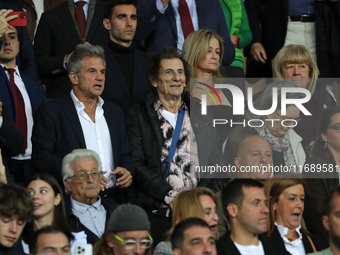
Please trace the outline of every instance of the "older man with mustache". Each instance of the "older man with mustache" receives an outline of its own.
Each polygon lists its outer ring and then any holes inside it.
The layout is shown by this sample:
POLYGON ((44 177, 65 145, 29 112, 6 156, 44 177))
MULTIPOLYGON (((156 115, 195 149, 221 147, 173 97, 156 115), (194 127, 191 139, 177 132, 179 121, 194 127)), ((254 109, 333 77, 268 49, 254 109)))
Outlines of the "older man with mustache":
POLYGON ((67 209, 66 209, 68 224, 71 231, 76 233, 76 239, 86 239, 85 242, 93 244, 98 241, 102 234, 104 233, 106 222, 117 205, 104 199, 99 196, 101 189, 101 180, 103 173, 100 158, 96 152, 86 149, 76 149, 64 157, 62 165, 62 174, 64 182, 66 194, 70 195, 66 200, 67 209))

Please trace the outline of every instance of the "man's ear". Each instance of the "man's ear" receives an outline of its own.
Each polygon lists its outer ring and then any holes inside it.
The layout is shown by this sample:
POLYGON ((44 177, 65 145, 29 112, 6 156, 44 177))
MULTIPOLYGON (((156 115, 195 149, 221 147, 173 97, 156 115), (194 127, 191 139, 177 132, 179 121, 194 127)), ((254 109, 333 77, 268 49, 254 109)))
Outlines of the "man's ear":
POLYGON ((328 232, 330 228, 329 225, 329 217, 327 216, 322 216, 322 222, 324 227, 328 232))
POLYGON ((151 81, 151 85, 156 88, 158 87, 158 85, 157 81, 151 81))
POLYGON ((103 26, 106 28, 104 29, 111 30, 111 27, 110 20, 106 18, 104 18, 103 21, 103 26))
POLYGON ((71 191, 71 189, 70 184, 67 179, 65 181, 64 179, 64 183, 66 188, 70 193, 71 191))
POLYGON ((230 203, 227 207, 227 210, 229 214, 230 218, 235 218, 237 215, 238 211, 238 207, 234 204, 230 203))
POLYGON ((240 157, 236 157, 234 160, 234 163, 237 169, 240 169, 241 167, 241 158, 240 157))
POLYGON ((69 75, 69 77, 73 85, 77 85, 79 81, 79 79, 77 75, 73 72, 70 72, 69 75))
POLYGON ((177 248, 173 249, 173 255, 181 255, 181 250, 177 248))
POLYGON ((328 141, 328 139, 327 134, 321 133, 321 137, 323 141, 327 143, 328 141))

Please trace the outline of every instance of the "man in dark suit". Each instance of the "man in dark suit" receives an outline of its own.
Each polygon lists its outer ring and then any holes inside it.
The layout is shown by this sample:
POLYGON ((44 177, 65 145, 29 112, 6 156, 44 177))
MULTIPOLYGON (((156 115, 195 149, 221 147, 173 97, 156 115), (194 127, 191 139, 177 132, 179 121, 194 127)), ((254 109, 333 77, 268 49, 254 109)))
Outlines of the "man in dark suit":
POLYGON ((131 185, 132 177, 133 163, 127 138, 125 128, 125 122, 122 110, 117 106, 107 101, 104 102, 100 97, 104 89, 105 75, 104 53, 102 47, 98 46, 92 46, 88 44, 79 44, 69 59, 68 66, 69 76, 73 86, 71 93, 66 98, 50 101, 40 107, 38 111, 32 137, 33 149, 33 159, 35 164, 41 171, 48 172, 54 176, 62 184, 61 175, 62 158, 74 149, 83 148, 91 149, 99 154, 103 167, 106 172, 105 177, 109 179, 109 187, 127 188, 131 185), (116 176, 119 176, 116 181, 116 176))
POLYGON ((71 89, 71 84, 68 78, 66 68, 66 62, 69 54, 73 51, 77 44, 88 42, 94 45, 102 45, 106 44, 108 40, 108 36, 102 24, 103 17, 102 12, 104 4, 99 0, 87 0, 83 8, 86 21, 85 31, 81 32, 77 24, 75 14, 75 4, 73 0, 68 0, 63 4, 56 8, 43 13, 37 29, 34 46, 35 54, 38 66, 38 71, 46 86, 47 92, 46 94, 48 98, 59 98, 68 94, 71 89))
MULTIPOLYGON (((135 39, 144 47, 148 53, 159 51, 162 47, 167 46, 173 47, 181 50, 186 36, 181 25, 181 18, 179 12, 179 1, 161 0, 162 1, 150 0, 140 0, 138 4, 139 15, 138 18, 138 26, 135 39)), ((229 33, 221 6, 218 0, 186 0, 190 14, 185 15, 186 17, 191 16, 193 30, 204 29, 209 29, 214 31, 220 35, 224 40, 224 50, 223 65, 228 65, 232 63, 235 57, 235 51, 234 46, 231 42, 229 33)))
POLYGON ((136 0, 112 0, 106 5, 103 23, 105 28, 109 31, 110 39, 109 43, 104 47, 105 53, 105 59, 107 64, 106 69, 105 87, 102 96, 104 100, 108 100, 116 104, 122 108, 126 115, 132 103, 138 100, 150 87, 146 78, 146 69, 148 61, 146 54, 141 51, 136 49, 132 41, 134 37, 137 25, 137 17, 136 0))
POLYGON ((24 184, 35 172, 31 164, 31 154, 32 150, 31 137, 34 117, 38 106, 45 101, 45 95, 43 86, 28 77, 19 71, 18 67, 16 64, 16 57, 19 51, 19 47, 20 43, 18 39, 18 34, 16 28, 9 27, 2 38, 3 42, 0 53, 0 62, 1 66, 0 71, 0 94, 1 100, 6 109, 25 139, 25 145, 20 155, 13 158, 4 158, 16 183, 24 184))
POLYGON ((301 44, 307 47, 314 57, 316 56, 315 19, 315 3, 318 1, 310 0, 279 0, 275 1, 267 0, 245 0, 245 6, 249 20, 249 24, 252 34, 252 40, 249 54, 254 62, 247 62, 253 66, 247 69, 247 77, 272 77, 272 61, 280 49, 284 46, 290 44, 301 44))

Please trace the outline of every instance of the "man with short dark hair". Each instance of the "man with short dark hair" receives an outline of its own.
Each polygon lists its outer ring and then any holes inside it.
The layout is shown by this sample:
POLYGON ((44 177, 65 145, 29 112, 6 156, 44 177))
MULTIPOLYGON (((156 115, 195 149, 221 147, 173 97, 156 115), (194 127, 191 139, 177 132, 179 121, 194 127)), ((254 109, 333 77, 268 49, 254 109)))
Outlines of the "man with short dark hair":
POLYGON ((0 93, 1 101, 24 138, 25 142, 20 154, 13 157, 5 157, 8 168, 16 183, 23 185, 34 175, 35 170, 32 166, 31 158, 32 148, 31 137, 35 114, 38 108, 45 100, 45 93, 42 85, 31 79, 20 71, 16 60, 19 52, 20 42, 18 36, 18 30, 14 27, 9 27, 2 38, 3 43, 0 52, 0 93))
POLYGON ((54 226, 46 226, 34 232, 34 236, 30 245, 30 253, 34 255, 49 251, 50 252, 54 252, 58 255, 71 255, 70 238, 67 233, 58 227, 54 226))
POLYGON ((6 184, 0 183, 0 254, 4 255, 23 254, 21 242, 19 238, 25 226, 28 221, 32 220, 33 216, 33 203, 32 199, 26 190, 22 187, 18 186, 14 184, 6 184))
POLYGON ((132 103, 136 102, 146 91, 150 89, 148 82, 145 75, 148 61, 147 56, 144 52, 136 49, 133 40, 135 35, 137 24, 137 17, 136 0, 112 0, 107 3, 105 10, 103 23, 105 28, 108 30, 110 37, 108 44, 104 46, 105 54, 105 59, 107 64, 106 71, 105 87, 102 96, 104 100, 108 100, 116 104, 122 108, 126 115, 132 103))
POLYGON ((216 255, 215 237, 212 233, 208 224, 204 220, 197 218, 188 218, 183 220, 176 225, 171 236, 171 241, 174 255, 210 255, 216 255))
POLYGON ((265 196, 262 183, 253 179, 232 179, 224 188, 222 192, 222 204, 224 212, 230 223, 231 227, 230 233, 226 233, 222 238, 218 240, 217 245, 218 254, 239 254, 243 255, 254 254, 278 254, 273 252, 272 248, 267 240, 260 240, 259 235, 267 231, 267 223, 269 211, 267 207, 267 200, 265 196))

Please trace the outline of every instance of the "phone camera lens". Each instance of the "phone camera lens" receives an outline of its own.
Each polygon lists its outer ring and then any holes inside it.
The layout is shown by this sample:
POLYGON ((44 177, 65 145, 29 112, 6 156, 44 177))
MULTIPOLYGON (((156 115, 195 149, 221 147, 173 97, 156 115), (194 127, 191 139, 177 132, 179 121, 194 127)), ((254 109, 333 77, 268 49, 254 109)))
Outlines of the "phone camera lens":
POLYGON ((26 17, 26 13, 20 13, 20 17, 21 19, 25 19, 26 17))

